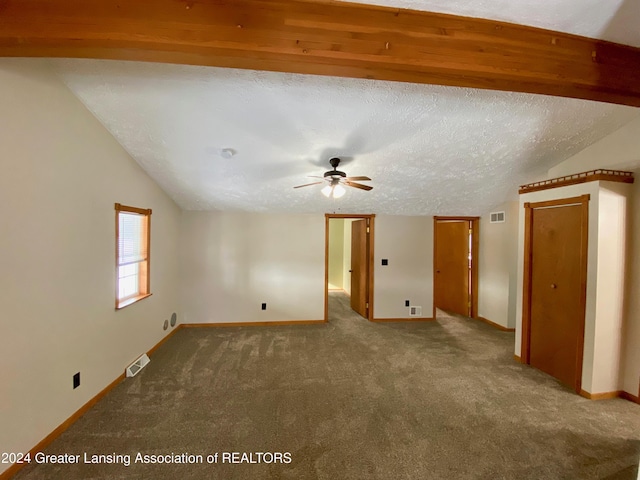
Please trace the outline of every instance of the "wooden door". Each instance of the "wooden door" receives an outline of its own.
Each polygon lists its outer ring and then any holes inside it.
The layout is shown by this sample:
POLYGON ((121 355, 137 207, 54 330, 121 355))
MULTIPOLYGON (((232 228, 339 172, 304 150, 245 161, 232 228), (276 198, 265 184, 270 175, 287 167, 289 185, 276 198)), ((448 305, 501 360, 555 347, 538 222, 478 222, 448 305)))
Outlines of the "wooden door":
POLYGON ((367 304, 368 300, 368 254, 367 231, 367 220, 358 220, 352 222, 351 226, 352 230, 351 243, 351 308, 363 317, 368 318, 367 304))
POLYGON ((531 275, 529 364, 551 375, 568 385, 579 390, 581 379, 584 334, 583 273, 583 260, 587 253, 583 249, 583 207, 579 204, 536 208, 531 211, 530 269, 531 275))
POLYGON ((450 312, 470 316, 470 240, 469 228, 470 222, 466 220, 437 220, 435 224, 435 254, 434 307, 450 312))

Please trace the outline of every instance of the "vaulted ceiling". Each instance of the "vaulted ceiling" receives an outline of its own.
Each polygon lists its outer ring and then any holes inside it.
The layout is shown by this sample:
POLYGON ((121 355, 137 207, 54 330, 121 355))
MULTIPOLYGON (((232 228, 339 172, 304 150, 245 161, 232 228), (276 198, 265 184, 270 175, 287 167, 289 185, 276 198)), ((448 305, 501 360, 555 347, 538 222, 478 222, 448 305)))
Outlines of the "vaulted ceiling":
POLYGON ((640 2, 635 0, 466 0, 349 0, 359 3, 380 5, 496 20, 552 30, 634 46, 640 48, 640 29, 638 25, 640 18, 640 2))
MULTIPOLYGON (((336 212, 420 215, 478 215, 515 196, 518 185, 542 178, 547 169, 609 134, 640 115, 639 108, 556 96, 408 83, 210 67, 101 60, 44 59, 54 71, 161 187, 184 209, 298 212, 336 212), (293 186, 313 181, 307 175, 320 175, 329 168, 328 160, 335 155, 343 159, 340 169, 351 175, 371 176, 372 192, 351 189, 340 199, 327 199, 319 193, 322 184, 294 190, 293 186), (232 157, 224 158, 223 149, 232 149, 232 157)), ((507 21, 640 46, 640 2, 619 0, 604 2, 592 0, 449 1, 439 0, 382 0, 379 4, 507 21)))

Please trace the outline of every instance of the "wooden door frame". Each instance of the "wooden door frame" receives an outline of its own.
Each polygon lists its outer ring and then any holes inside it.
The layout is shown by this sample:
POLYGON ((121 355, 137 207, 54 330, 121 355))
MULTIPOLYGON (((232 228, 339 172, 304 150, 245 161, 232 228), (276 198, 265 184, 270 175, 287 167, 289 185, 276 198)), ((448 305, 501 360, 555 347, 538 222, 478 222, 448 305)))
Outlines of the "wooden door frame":
POLYGON ((436 272, 436 262, 437 244, 436 227, 438 221, 450 221, 448 220, 468 221, 472 221, 472 240, 471 253, 472 257, 471 270, 471 318, 478 318, 478 274, 479 252, 479 231, 480 217, 462 216, 434 216, 433 233, 433 318, 436 319, 436 281, 437 277, 436 272))
POLYGON ((578 394, 581 390, 582 370, 584 355, 584 342, 586 307, 586 293, 588 253, 589 204, 590 198, 589 193, 581 196, 533 203, 529 202, 524 203, 525 214, 524 229, 524 260, 523 293, 521 351, 521 363, 530 364, 531 320, 532 272, 532 260, 533 210, 537 208, 557 207, 573 205, 581 205, 582 224, 581 247, 582 256, 581 260, 580 283, 581 292, 580 301, 580 314, 582 319, 578 340, 578 347, 576 363, 576 383, 573 387, 578 394))
POLYGON ((329 262, 329 222, 331 218, 354 219, 369 219, 369 235, 367 236, 368 250, 368 272, 367 277, 368 286, 367 301, 369 305, 367 319, 373 322, 374 302, 374 227, 375 214, 325 214, 325 269, 324 292, 324 321, 328 323, 328 292, 329 274, 328 270, 329 262))

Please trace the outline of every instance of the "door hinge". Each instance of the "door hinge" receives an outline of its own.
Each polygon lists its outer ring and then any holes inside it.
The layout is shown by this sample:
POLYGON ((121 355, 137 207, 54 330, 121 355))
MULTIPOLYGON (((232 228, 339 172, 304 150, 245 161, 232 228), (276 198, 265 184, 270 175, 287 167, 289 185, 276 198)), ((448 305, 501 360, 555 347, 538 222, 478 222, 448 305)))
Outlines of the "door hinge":
POLYGON ((370 233, 370 228, 368 227, 367 226, 366 233, 370 233))
POLYGON ((366 306, 367 310, 369 308, 369 304, 367 301, 366 306))

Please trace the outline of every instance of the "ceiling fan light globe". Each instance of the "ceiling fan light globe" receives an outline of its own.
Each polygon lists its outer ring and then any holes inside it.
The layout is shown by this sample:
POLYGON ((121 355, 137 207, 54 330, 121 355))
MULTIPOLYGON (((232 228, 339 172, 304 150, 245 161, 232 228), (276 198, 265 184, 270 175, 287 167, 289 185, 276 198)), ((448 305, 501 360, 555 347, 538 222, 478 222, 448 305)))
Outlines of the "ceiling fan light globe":
POLYGON ((321 192, 327 197, 330 197, 333 191, 333 187, 332 185, 328 185, 323 188, 322 188, 321 192))
POLYGON ((346 190, 340 185, 336 185, 333 190, 333 197, 335 198, 339 198, 343 196, 345 194, 346 190))

